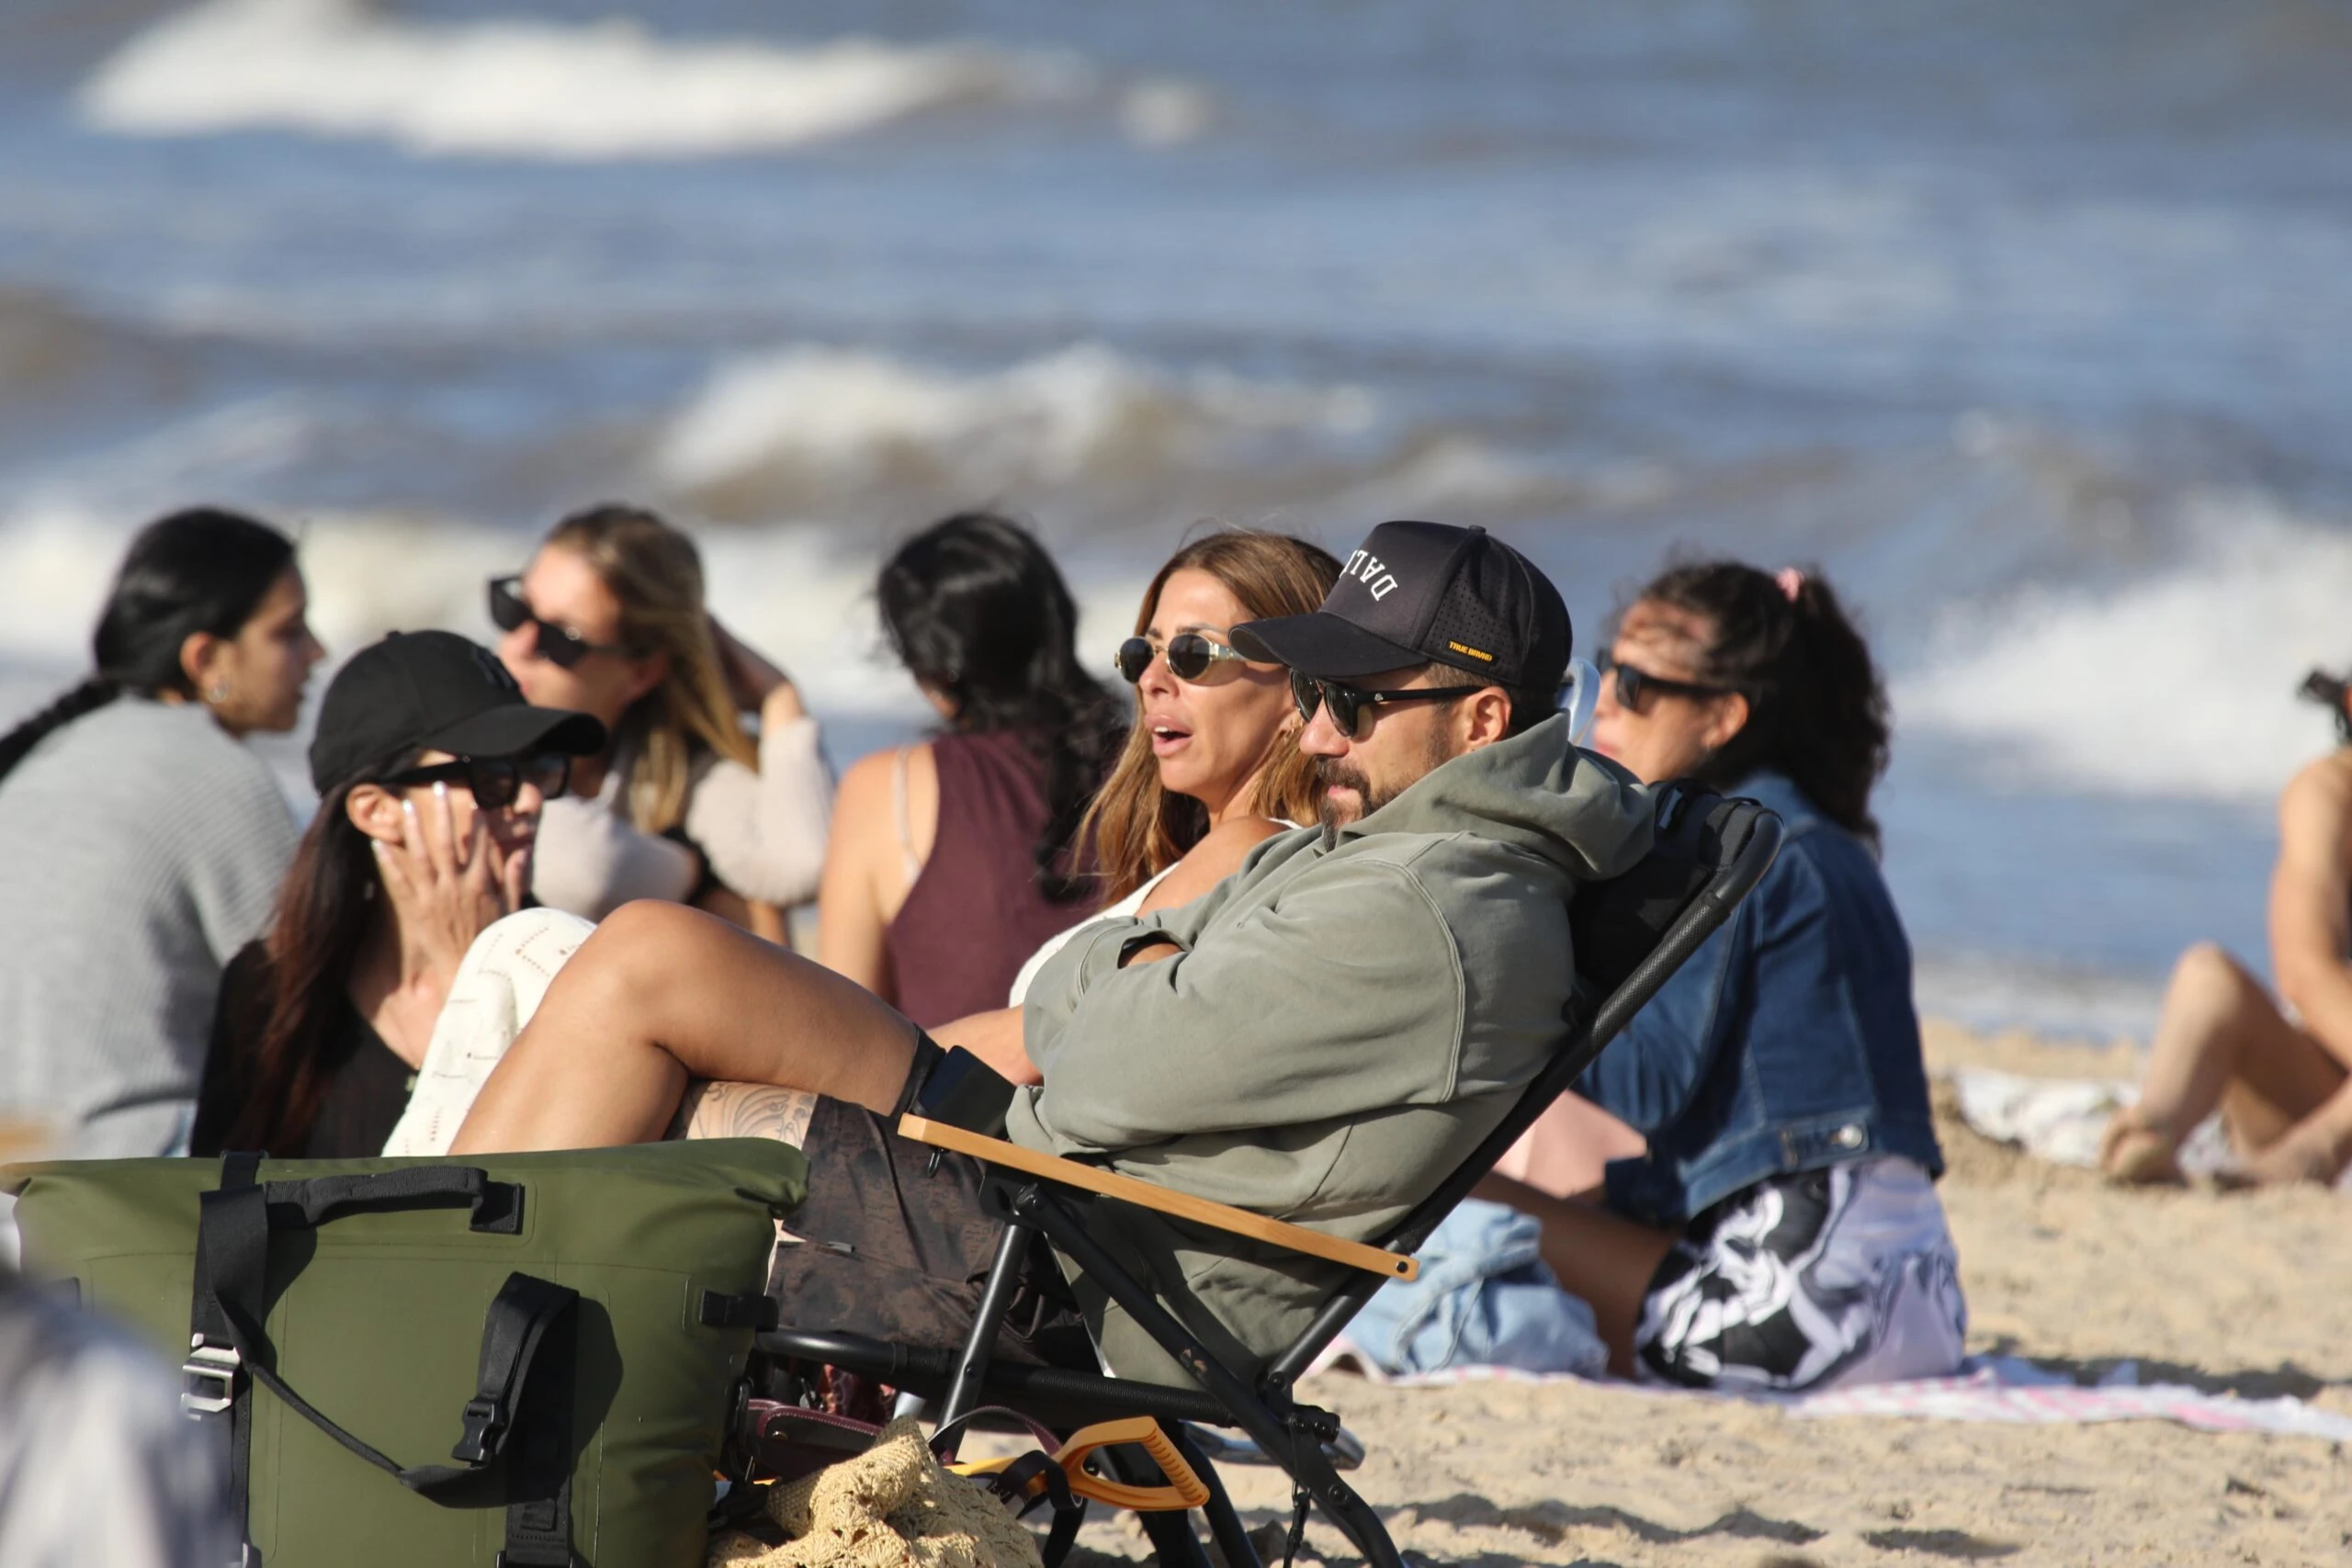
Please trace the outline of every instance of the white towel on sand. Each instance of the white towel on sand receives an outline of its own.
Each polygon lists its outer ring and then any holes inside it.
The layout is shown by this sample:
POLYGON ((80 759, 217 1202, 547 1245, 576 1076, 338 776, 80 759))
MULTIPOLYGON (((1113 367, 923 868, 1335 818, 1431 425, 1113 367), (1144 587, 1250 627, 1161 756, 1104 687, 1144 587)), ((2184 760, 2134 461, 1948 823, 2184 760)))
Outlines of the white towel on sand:
MULTIPOLYGON (((1991 1139, 2018 1145, 2040 1159, 2086 1168, 2096 1168, 2101 1138, 2115 1111, 2138 1100, 2138 1085, 2125 1080, 2047 1078, 1965 1066, 1949 1074, 1958 1091, 1962 1116, 1968 1125, 1991 1139)), ((2191 1176, 2227 1174, 2242 1168, 2217 1115, 2199 1124, 2184 1143, 2177 1158, 2184 1172, 2191 1176)))

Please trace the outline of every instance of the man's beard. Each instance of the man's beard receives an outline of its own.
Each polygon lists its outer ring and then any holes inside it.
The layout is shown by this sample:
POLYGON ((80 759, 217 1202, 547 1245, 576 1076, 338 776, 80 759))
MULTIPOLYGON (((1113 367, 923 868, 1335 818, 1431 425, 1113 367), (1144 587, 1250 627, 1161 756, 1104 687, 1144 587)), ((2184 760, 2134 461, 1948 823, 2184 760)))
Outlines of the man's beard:
POLYGON ((1323 830, 1323 846, 1327 851, 1336 846, 1339 830, 1380 810, 1457 754, 1453 750, 1450 727, 1432 727, 1420 767, 1413 776, 1375 790, 1365 773, 1338 758, 1318 758, 1315 765, 1318 783, 1317 817, 1323 830), (1335 785, 1353 791, 1361 808, 1344 811, 1336 804, 1329 789, 1335 785))

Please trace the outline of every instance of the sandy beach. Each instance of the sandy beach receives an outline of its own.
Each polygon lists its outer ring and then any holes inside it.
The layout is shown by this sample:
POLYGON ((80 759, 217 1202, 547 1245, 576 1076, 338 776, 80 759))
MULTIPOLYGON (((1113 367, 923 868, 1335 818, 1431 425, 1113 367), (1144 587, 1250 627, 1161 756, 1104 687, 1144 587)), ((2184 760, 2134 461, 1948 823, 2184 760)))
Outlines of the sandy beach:
MULTIPOLYGON (((1405 1549, 1450 1563, 1833 1565, 1998 1561, 2009 1563, 2316 1563, 2352 1561, 2352 1451, 2316 1438, 2204 1433, 2154 1420, 2069 1427, 1990 1426, 1863 1416, 1797 1419, 1758 1405, 1600 1386, 1484 1384, 1405 1391, 1335 1372, 1312 1380, 1305 1397, 1339 1411, 1372 1452, 1357 1481, 1405 1549)), ((1982 1138, 1961 1125, 1939 1091, 1939 1131, 1951 1169, 1940 1187, 1962 1253, 1974 1351, 2028 1356, 2092 1382, 2123 1359, 2138 1360, 2143 1382, 2176 1382, 2257 1398, 2289 1393, 2352 1415, 2352 1258, 2344 1198, 2325 1192, 2115 1191, 2089 1173, 2041 1164, 1982 1138)), ((2129 1076, 2132 1055, 1930 1027, 1932 1066, 1978 1065, 2052 1077, 2129 1076)), ((1253 1522, 1287 1517, 1287 1489, 1275 1472, 1231 1469, 1227 1477, 1253 1522)), ((1084 1543, 1108 1560, 1148 1555, 1130 1517, 1090 1523, 1084 1543)), ((1332 1562, 1354 1560, 1342 1539, 1317 1521, 1307 1543, 1332 1562)))

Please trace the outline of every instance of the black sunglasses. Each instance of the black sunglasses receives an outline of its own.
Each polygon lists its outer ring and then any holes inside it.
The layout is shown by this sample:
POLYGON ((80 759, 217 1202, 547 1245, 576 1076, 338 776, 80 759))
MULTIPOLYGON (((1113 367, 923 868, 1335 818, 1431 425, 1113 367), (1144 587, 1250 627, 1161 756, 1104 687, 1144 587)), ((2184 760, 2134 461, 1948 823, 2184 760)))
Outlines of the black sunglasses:
MULTIPOLYGON (((1179 633, 1166 643, 1164 657, 1170 674, 1186 682, 1199 682, 1216 664, 1227 661, 1247 662, 1246 657, 1233 648, 1214 641, 1196 632, 1179 633)), ((1120 674, 1131 684, 1138 683, 1155 657, 1162 651, 1148 639, 1138 635, 1121 643, 1114 662, 1120 674)))
POLYGON ((403 786, 438 783, 463 784, 472 794, 478 808, 495 810, 514 804, 525 782, 537 786, 543 800, 561 796, 568 785, 571 756, 555 752, 540 752, 519 757, 460 758, 449 762, 417 767, 390 774, 381 781, 385 784, 403 786))
POLYGON ((1457 697, 1486 690, 1486 685, 1460 685, 1447 687, 1369 691, 1315 677, 1293 669, 1289 677, 1294 697, 1303 721, 1311 721, 1318 707, 1328 707, 1334 726, 1344 735, 1353 739, 1363 708, 1408 701, 1457 697))
POLYGON ((502 631, 514 631, 527 624, 536 626, 536 653, 562 668, 571 669, 591 653, 628 654, 630 650, 619 645, 593 643, 560 625, 537 616, 520 592, 520 576, 510 575, 491 579, 488 585, 489 611, 492 622, 502 631))
POLYGON ((1603 675, 1614 677, 1616 699, 1620 706, 1634 712, 1641 712, 1647 694, 1694 698, 1729 694, 1734 688, 1712 684, 1679 681, 1653 675, 1604 652, 1599 658, 1599 667, 1603 675))

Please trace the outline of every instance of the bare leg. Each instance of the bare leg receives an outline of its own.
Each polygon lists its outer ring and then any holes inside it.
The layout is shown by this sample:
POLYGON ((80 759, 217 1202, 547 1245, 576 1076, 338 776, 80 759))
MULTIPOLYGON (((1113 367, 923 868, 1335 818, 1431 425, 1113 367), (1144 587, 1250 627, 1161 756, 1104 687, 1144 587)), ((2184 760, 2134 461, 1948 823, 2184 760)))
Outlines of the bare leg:
POLYGON ((1561 1198, 1600 1187, 1608 1162, 1640 1156, 1647 1146, 1643 1134, 1590 1101, 1570 1092, 1561 1094, 1495 1166, 1495 1173, 1561 1198))
POLYGON ((1610 1371, 1621 1376, 1632 1376, 1634 1370, 1634 1338, 1650 1282, 1676 1239, 1673 1235, 1616 1215, 1592 1202, 1557 1197, 1507 1178, 1489 1176, 1475 1190, 1475 1196, 1516 1207, 1542 1222, 1542 1256, 1562 1286, 1592 1306, 1599 1333, 1610 1353, 1610 1371))
POLYGON ((587 1147, 654 1141, 669 1128, 689 1078, 729 1080, 803 1089, 886 1111, 894 1104, 912 1060, 916 1026, 853 982, 713 917, 681 906, 649 901, 628 905, 608 918, 558 976, 528 1026, 487 1081, 452 1146, 452 1153, 587 1147))
POLYGON ((2185 953, 2171 977, 2138 1105, 2115 1118, 2102 1145, 2101 1166, 2115 1179, 2131 1181, 2179 1180, 2175 1156, 2181 1140, 2218 1107, 2223 1109, 2236 1144, 2249 1155, 2266 1149, 2327 1101, 2345 1082, 2346 1073, 2320 1045, 2288 1022, 2261 984, 2219 947, 2201 943, 2185 953))

